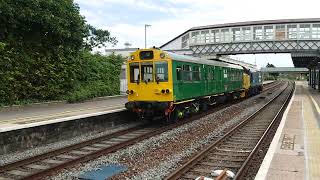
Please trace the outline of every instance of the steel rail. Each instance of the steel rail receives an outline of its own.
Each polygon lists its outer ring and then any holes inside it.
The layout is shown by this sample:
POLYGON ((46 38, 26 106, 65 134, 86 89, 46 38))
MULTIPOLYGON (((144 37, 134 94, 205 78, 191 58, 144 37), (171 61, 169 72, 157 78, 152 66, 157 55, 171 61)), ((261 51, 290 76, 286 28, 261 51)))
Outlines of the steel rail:
POLYGON ((262 143, 266 138, 266 137, 272 128, 275 124, 278 119, 282 116, 291 98, 292 97, 295 90, 295 84, 293 81, 293 88, 290 93, 286 99, 284 104, 282 105, 280 109, 277 113, 268 127, 265 131, 261 138, 256 145, 247 158, 240 168, 236 174, 234 178, 235 180, 240 179, 241 175, 242 177, 244 172, 246 166, 247 166, 249 162, 257 151, 262 143))
POLYGON ((229 131, 222 137, 198 153, 194 156, 188 161, 180 167, 170 174, 164 179, 169 180, 174 180, 179 178, 189 170, 197 164, 200 160, 204 158, 204 157, 207 153, 208 152, 223 141, 229 137, 239 129, 245 125, 252 119, 257 116, 260 112, 268 107, 276 99, 290 86, 288 85, 283 91, 276 96, 274 97, 270 100, 263 106, 256 111, 243 121, 229 131))

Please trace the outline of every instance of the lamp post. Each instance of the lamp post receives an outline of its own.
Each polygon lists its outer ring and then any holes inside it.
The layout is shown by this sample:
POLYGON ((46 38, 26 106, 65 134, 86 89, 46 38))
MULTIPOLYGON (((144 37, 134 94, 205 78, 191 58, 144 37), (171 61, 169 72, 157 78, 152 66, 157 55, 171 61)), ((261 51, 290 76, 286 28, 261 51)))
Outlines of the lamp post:
POLYGON ((150 27, 152 25, 145 24, 145 48, 147 48, 147 42, 146 35, 146 31, 147 27, 150 27))

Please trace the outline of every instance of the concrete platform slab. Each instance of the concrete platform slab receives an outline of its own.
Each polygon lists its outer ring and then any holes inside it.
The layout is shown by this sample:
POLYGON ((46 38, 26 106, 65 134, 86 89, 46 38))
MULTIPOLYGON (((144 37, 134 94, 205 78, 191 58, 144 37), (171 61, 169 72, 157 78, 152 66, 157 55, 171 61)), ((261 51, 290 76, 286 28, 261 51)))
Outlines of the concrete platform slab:
POLYGON ((311 179, 320 179, 320 135, 319 120, 320 110, 319 106, 320 102, 320 94, 316 91, 307 86, 307 82, 296 82, 296 89, 293 97, 285 113, 274 138, 265 157, 263 162, 255 179, 257 180, 268 179, 286 180, 288 179, 292 180, 311 179))
POLYGON ((62 103, 58 103, 35 105, 28 105, 17 108, 9 109, 11 108, 0 108, 0 132, 2 132, 24 128, 39 126, 41 125, 59 122, 100 115, 111 113, 116 111, 125 110, 124 104, 128 101, 126 96, 118 96, 105 99, 80 103, 70 104, 62 103))

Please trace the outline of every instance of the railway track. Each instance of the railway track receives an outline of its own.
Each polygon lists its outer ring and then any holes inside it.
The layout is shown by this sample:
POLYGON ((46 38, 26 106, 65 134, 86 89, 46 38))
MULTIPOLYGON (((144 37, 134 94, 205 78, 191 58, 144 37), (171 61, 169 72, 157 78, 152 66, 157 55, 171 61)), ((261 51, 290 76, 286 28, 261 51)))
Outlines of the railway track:
POLYGON ((167 180, 178 179, 194 179, 200 176, 211 177, 212 170, 224 170, 222 174, 217 179, 228 179, 226 176, 227 169, 235 173, 234 179, 241 179, 238 177, 243 177, 244 170, 247 164, 257 150, 260 144, 265 138, 270 129, 272 128, 276 121, 282 114, 293 93, 294 87, 294 83, 288 83, 288 86, 278 95, 248 118, 225 134, 225 135, 215 142, 207 147, 199 153, 197 154, 166 178, 167 180))
MULTIPOLYGON (((99 157, 106 154, 114 152, 143 140, 188 123, 221 109, 225 108, 233 104, 238 101, 233 101, 233 102, 218 106, 206 112, 199 114, 193 116, 186 121, 182 121, 175 124, 159 126, 153 125, 143 125, 120 131, 101 137, 69 146, 32 157, 9 164, 0 167, 0 180, 5 179, 39 179, 54 174, 58 171, 99 157)), ((269 86, 263 90, 268 91, 281 85, 281 83, 273 83, 268 85, 269 86)))

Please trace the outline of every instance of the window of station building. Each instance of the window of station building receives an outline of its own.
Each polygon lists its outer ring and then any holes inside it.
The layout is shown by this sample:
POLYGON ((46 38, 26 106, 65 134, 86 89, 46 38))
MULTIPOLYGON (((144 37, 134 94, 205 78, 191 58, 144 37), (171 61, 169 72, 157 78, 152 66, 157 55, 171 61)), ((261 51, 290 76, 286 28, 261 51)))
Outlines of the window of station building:
POLYGON ((311 35, 311 31, 310 24, 300 24, 299 29, 299 34, 298 32, 299 37, 297 38, 304 39, 310 39, 311 35))
POLYGON ((235 41, 240 41, 241 39, 241 33, 240 28, 232 28, 232 40, 235 41))
POLYGON ((262 26, 256 26, 258 27, 254 27, 253 30, 254 34, 253 32, 254 37, 253 35, 255 41, 256 40, 262 40, 263 36, 262 26))
POLYGON ((189 33, 183 36, 182 37, 182 48, 184 48, 188 46, 189 37, 190 37, 189 33))
POLYGON ((229 29, 221 29, 221 42, 229 42, 230 40, 230 36, 229 29))
POLYGON ((200 81, 200 67, 198 66, 194 66, 193 69, 193 73, 192 71, 193 75, 194 76, 192 76, 194 81, 200 81))
POLYGON ((287 33, 288 39, 297 39, 297 25, 287 25, 287 33))
POLYGON ((313 24, 312 29, 312 38, 315 39, 320 39, 320 24, 313 24))
POLYGON ((204 30, 206 31, 201 31, 200 42, 201 43, 208 43, 210 38, 209 30, 204 30))
POLYGON ((220 35, 219 30, 212 30, 211 32, 213 36, 213 42, 216 42, 214 43, 220 42, 220 35))
POLYGON ((139 63, 131 63, 129 64, 130 72, 130 82, 133 83, 140 81, 140 77, 139 73, 140 75, 139 68, 139 63))
POLYGON ((157 82, 167 82, 168 80, 168 63, 165 61, 158 61, 160 62, 155 62, 155 70, 156 72, 155 77, 157 82))
POLYGON ((274 30, 273 26, 264 26, 264 37, 266 40, 270 40, 274 39, 274 30))
POLYGON ((141 71, 142 77, 141 75, 142 81, 147 82, 153 82, 153 63, 151 62, 142 62, 141 65, 141 71))
POLYGON ((251 28, 249 27, 244 27, 242 28, 243 40, 246 41, 250 41, 252 37, 251 34, 251 28))
POLYGON ((276 25, 275 36, 277 37, 274 39, 278 40, 282 40, 285 39, 285 25, 276 25))
POLYGON ((191 35, 191 39, 192 43, 198 43, 199 39, 199 31, 195 31, 197 32, 192 32, 191 35))

